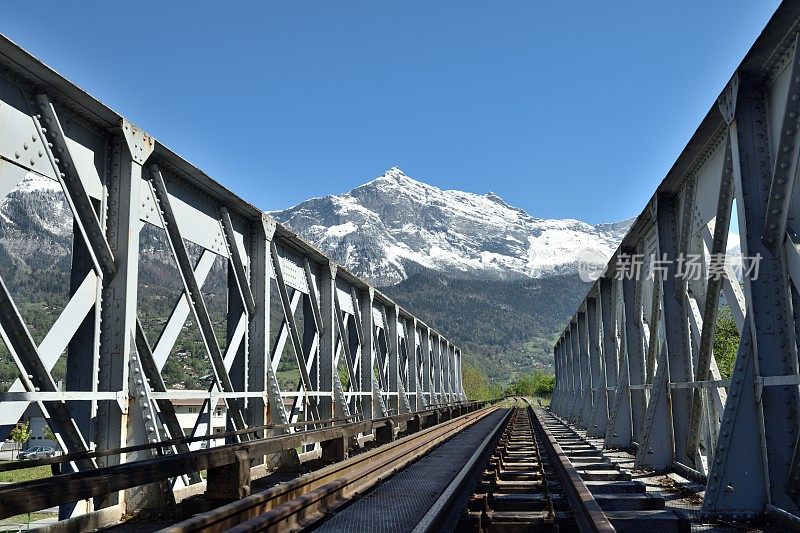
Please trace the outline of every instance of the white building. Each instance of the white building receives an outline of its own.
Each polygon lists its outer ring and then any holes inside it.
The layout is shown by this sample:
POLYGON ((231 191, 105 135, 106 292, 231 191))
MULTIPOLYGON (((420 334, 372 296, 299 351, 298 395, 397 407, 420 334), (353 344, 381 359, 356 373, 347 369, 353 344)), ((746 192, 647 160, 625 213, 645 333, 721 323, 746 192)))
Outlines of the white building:
MULTIPOLYGON (((203 408, 204 400, 199 398, 194 399, 178 399, 172 400, 176 413, 177 418, 185 436, 199 436, 220 434, 226 431, 227 408, 224 400, 219 399, 211 414, 211 423, 209 428, 208 405, 205 411, 201 413, 203 408)), ((206 447, 206 443, 202 441, 190 443, 190 449, 194 450, 206 447)), ((224 438, 210 440, 210 446, 218 446, 225 443, 224 438)))

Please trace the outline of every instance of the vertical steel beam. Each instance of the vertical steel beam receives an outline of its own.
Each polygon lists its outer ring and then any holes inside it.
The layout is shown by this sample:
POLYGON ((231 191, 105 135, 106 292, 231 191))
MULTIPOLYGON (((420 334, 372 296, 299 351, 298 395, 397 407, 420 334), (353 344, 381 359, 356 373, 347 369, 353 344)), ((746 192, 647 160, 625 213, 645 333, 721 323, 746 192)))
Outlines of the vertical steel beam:
MULTIPOLYGON (((335 298, 337 267, 332 261, 328 261, 319 271, 319 300, 321 328, 320 334, 320 345, 318 359, 319 376, 318 389, 323 395, 319 400, 320 418, 329 419, 334 417, 334 408, 332 395, 334 391, 334 380, 338 380, 337 371, 334 361, 336 357, 336 328, 335 324, 336 314, 335 298)), ((347 357, 345 352, 341 357, 347 357)))
POLYGON ((360 367, 361 381, 360 385, 362 414, 365 420, 380 416, 380 406, 375 400, 375 395, 380 392, 377 388, 374 373, 375 348, 376 344, 373 314, 374 289, 370 287, 363 291, 360 299, 361 331, 361 356, 360 367))
POLYGON ((567 330, 562 333, 562 356, 563 378, 564 384, 562 401, 560 406, 561 416, 565 419, 569 417, 570 402, 572 401, 573 379, 571 363, 571 347, 567 330))
POLYGON ((596 297, 589 297, 586 302, 587 307, 586 316, 590 365, 592 406, 591 411, 591 416, 587 424, 587 436, 601 437, 605 435, 606 399, 604 392, 605 386, 605 379, 603 379, 601 355, 600 351, 599 308, 596 297))
POLYGON ((432 391, 431 368, 431 348, 430 327, 424 326, 421 331, 422 334, 420 346, 420 357, 422 357, 423 387, 424 394, 427 399, 427 405, 432 405, 435 401, 432 391))
POLYGON ((583 405, 583 392, 580 343, 580 338, 575 317, 574 316, 569 326, 570 330, 571 354, 573 377, 573 401, 569 419, 571 423, 578 424, 581 416, 581 412, 583 405))
POLYGON ((576 382, 575 378, 574 363, 572 355, 572 344, 569 324, 564 331, 564 348, 565 368, 566 372, 565 377, 567 394, 562 409, 562 417, 568 421, 570 420, 573 406, 576 400, 575 389, 576 382))
POLYGON ((598 431, 607 426, 608 416, 615 402, 618 369, 617 328, 615 316, 615 292, 613 288, 613 280, 608 278, 599 278, 599 285, 602 325, 602 351, 604 363, 604 370, 605 386, 604 395, 607 406, 605 420, 598 427, 598 431))
MULTIPOLYGON (((267 384, 267 371, 271 372, 269 351, 270 341, 270 280, 271 276, 270 261, 270 245, 275 229, 275 223, 265 214, 259 223, 253 224, 250 241, 250 284, 253 293, 255 310, 249 322, 248 347, 248 390, 252 392, 269 391, 267 384)), ((248 424, 252 427, 265 425, 267 405, 280 403, 280 399, 273 398, 275 391, 270 391, 266 404, 263 397, 253 397, 248 399, 246 415, 248 424)))
POLYGON ((437 404, 441 403, 441 339, 437 334, 434 338, 431 339, 432 362, 431 366, 432 392, 433 403, 437 404))
POLYGON ((555 375, 554 390, 550 405, 550 409, 555 413, 559 413, 559 408, 558 408, 560 396, 560 391, 563 384, 560 367, 560 339, 553 345, 554 375, 555 375))
POLYGON ((445 392, 447 401, 449 402, 453 401, 453 357, 454 353, 452 345, 448 339, 445 344, 445 356, 444 363, 445 371, 444 375, 445 379, 445 392))
MULTIPOLYGON (((666 264, 666 270, 663 276, 661 296, 664 320, 668 370, 666 378, 667 384, 691 381, 692 373, 688 318, 685 297, 679 286, 686 281, 678 276, 679 260, 681 254, 678 218, 678 206, 679 198, 674 196, 657 195, 657 219, 658 249, 666 264)), ((688 424, 690 413, 691 389, 671 389, 666 392, 671 398, 671 414, 674 448, 681 455, 686 448, 688 436, 688 424)), ((691 219, 684 219, 684 224, 691 224, 691 219)), ((688 463, 693 466, 694 453, 688 463)), ((691 210, 691 206, 683 206, 691 210)))
POLYGON ((560 372, 559 368, 560 364, 559 357, 560 346, 559 348, 560 339, 553 346, 554 377, 554 389, 552 397, 551 396, 550 407, 551 411, 558 413, 558 406, 559 390, 561 385, 560 378, 560 372))
POLYGON ((462 401, 466 401, 467 400, 463 384, 463 358, 462 353, 460 348, 456 350, 456 373, 458 384, 459 399, 462 401))
POLYGON ((417 319, 414 317, 406 320, 406 341, 408 364, 408 391, 410 395, 411 408, 413 412, 421 409, 420 395, 419 370, 419 362, 418 351, 419 337, 417 319))
POLYGON ((388 321, 386 331, 389 363, 388 364, 388 378, 389 408, 395 410, 394 412, 399 413, 402 407, 403 403, 400 397, 400 359, 399 355, 400 345, 400 339, 398 322, 399 308, 396 304, 388 307, 387 312, 383 315, 388 321))
POLYGON ((460 349, 454 347, 454 357, 455 367, 454 374, 456 382, 456 389, 457 399, 463 400, 462 366, 462 357, 460 349))
POLYGON ((761 387, 759 378, 797 374, 797 351, 793 327, 788 323, 792 316, 789 282, 783 254, 774 255, 761 240, 765 232, 772 162, 770 157, 767 106, 763 83, 743 78, 739 84, 730 84, 729 89, 735 96, 734 113, 729 128, 732 147, 734 175, 743 257, 762 256, 758 279, 745 275, 745 291, 749 308, 729 391, 705 496, 703 510, 712 514, 750 514, 763 511, 767 504, 790 510, 797 507, 784 489, 792 457, 792 445, 798 437, 798 387, 761 387))
MULTIPOLYGON (((133 343, 137 310, 140 188, 143 166, 154 148, 154 141, 130 123, 122 122, 124 140, 114 142, 107 188, 109 197, 106 225, 106 237, 114 257, 117 271, 113 279, 104 280, 101 319, 100 356, 98 383, 98 391, 116 391, 128 388, 128 374, 129 360, 136 347, 133 343)), ((95 427, 97 447, 101 449, 117 448, 124 444, 141 444, 148 441, 140 420, 126 420, 127 413, 120 410, 117 402, 98 402, 97 422, 95 427)), ((96 505, 101 507, 118 502, 116 493, 96 498, 96 505)), ((107 466, 119 463, 121 458, 117 455, 98 459, 98 466, 107 466)), ((135 454, 126 460, 136 460, 135 454)))
POLYGON ((578 423, 579 427, 588 428, 590 423, 593 409, 592 398, 592 391, 593 383, 591 377, 591 366, 589 350, 589 339, 587 325, 587 312, 581 311, 577 315, 577 326, 581 365, 581 374, 582 378, 581 383, 583 403, 582 404, 580 418, 578 423))
MULTIPOLYGON (((720 291, 724 282, 724 277, 719 274, 723 269, 726 253, 733 197, 733 171, 730 134, 726 131, 724 145, 724 157, 717 206, 710 260, 710 270, 707 280, 703 316, 703 325, 700 336, 699 351, 695 376, 695 381, 703 381, 709 379, 709 372, 713 355, 713 348, 720 291)), ((691 405, 687 452, 692 452, 696 449, 700 428, 700 421, 702 414, 702 389, 695 389, 691 405)))
POLYGON ((628 376, 630 389, 633 439, 639 443, 642 436, 642 425, 644 420, 646 405, 645 391, 641 388, 632 388, 636 386, 645 385, 645 374, 642 335, 639 317, 641 309, 637 304, 635 295, 639 281, 633 277, 626 277, 622 282, 625 313, 625 334, 626 356, 628 367, 628 376))
POLYGON ((437 357, 436 361, 437 365, 437 375, 438 397, 440 403, 446 403, 445 374, 446 350, 447 347, 446 340, 439 336, 437 342, 437 357))
POLYGON ((626 449, 631 446, 633 435, 631 412, 631 400, 629 374, 627 337, 626 332, 629 322, 622 296, 624 282, 620 280, 615 280, 616 293, 614 297, 616 314, 614 322, 616 326, 615 336, 621 340, 618 351, 618 364, 616 390, 613 406, 611 410, 604 443, 604 448, 621 448, 626 449))
POLYGON ((451 342, 450 355, 450 362, 451 384, 451 401, 458 401, 459 399, 457 394, 458 390, 458 382, 457 359, 457 351, 455 346, 451 342))
POLYGON ((567 396, 567 382, 568 378, 565 366, 565 346, 563 332, 556 346, 557 373, 556 382, 558 390, 554 399, 554 404, 553 408, 559 415, 563 415, 563 409, 564 401, 567 396))

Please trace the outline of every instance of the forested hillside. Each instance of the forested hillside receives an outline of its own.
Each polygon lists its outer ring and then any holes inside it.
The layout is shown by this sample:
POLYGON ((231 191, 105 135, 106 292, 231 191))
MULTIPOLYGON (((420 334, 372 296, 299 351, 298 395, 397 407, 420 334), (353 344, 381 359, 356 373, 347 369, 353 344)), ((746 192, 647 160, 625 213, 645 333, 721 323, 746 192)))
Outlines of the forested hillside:
POLYGON ((590 287, 575 275, 508 281, 497 281, 449 278, 433 272, 419 272, 400 284, 383 288, 387 294, 425 320, 462 348, 467 359, 488 374, 490 380, 505 385, 520 375, 540 368, 552 372, 552 347, 557 335, 590 287))

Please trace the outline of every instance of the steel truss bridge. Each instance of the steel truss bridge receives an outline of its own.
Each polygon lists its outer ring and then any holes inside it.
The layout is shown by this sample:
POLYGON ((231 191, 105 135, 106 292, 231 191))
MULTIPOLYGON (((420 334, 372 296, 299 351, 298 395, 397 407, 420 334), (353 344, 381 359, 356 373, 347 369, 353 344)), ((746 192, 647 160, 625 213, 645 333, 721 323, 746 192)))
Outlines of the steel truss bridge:
POLYGON ((800 56, 797 2, 784 2, 752 47, 609 262, 605 273, 596 281, 554 347, 557 381, 553 411, 591 436, 602 438, 604 448, 634 448, 637 467, 676 471, 706 486, 702 510, 707 516, 750 517, 766 512, 785 518, 800 505, 800 445, 798 441, 798 336, 800 325, 800 188, 796 185, 800 168, 800 56), (730 307, 741 339, 730 379, 722 379, 714 355, 715 326, 721 298, 730 307), (730 264, 724 262, 731 227, 740 237, 742 255, 759 266, 740 281, 730 264), (699 276, 682 275, 679 270, 691 254, 701 257, 699 276), (638 255, 644 264, 659 262, 647 275, 635 276, 631 267, 638 255))
MULTIPOLYGON (((32 175, 56 181, 64 193, 74 224, 68 303, 40 343, 35 341, 7 284, 0 278, 0 332, 21 377, 0 398, 0 425, 10 430, 32 403, 39 406, 71 462, 63 463, 65 471, 85 472, 148 459, 171 450, 174 458, 189 452, 190 439, 207 440, 199 428, 205 413, 223 401, 227 411, 227 442, 249 443, 269 436, 290 436, 347 422, 354 436, 422 415, 449 416, 451 406, 460 410, 465 400, 461 379, 461 351, 441 334, 248 203, 3 37, 0 41, 0 186, 5 194, 32 175), (162 231, 183 287, 154 344, 149 341, 141 322, 140 279, 140 231, 148 224, 162 231), (188 318, 194 320, 214 376, 209 390, 169 390, 161 373, 188 318), (217 257, 227 263, 227 312, 223 349, 206 305, 203 286, 217 257), (202 399, 194 434, 186 434, 177 419, 174 400, 202 399), (281 389, 275 374, 288 357, 299 379, 290 389, 281 389), (66 385, 59 389, 51 371, 62 353, 66 353, 66 385), (186 249, 191 246, 202 249, 197 260, 186 249)), ((80 497, 72 508, 62 507, 63 518, 97 510, 120 515, 164 498, 163 486, 155 485, 80 497)), ((282 461, 297 461, 298 437, 288 441, 282 461)), ((319 440, 305 444, 299 456, 323 453, 319 440)), ((201 480, 194 467, 177 484, 190 486, 201 480)), ((266 452, 249 456, 262 464, 266 452)))
POLYGON ((49 526, 53 532, 113 528, 132 516, 142 530, 186 531, 320 529, 477 530, 686 531, 699 520, 772 521, 799 530, 800 481, 798 336, 800 316, 800 189, 794 187, 800 167, 800 0, 784 0, 575 313, 554 347, 556 387, 549 411, 524 399, 469 402, 463 390, 460 350, 438 332, 52 70, 4 37, 0 37, 0 189, 4 196, 30 179, 45 180, 62 194, 72 227, 66 303, 46 332, 35 330, 11 280, 0 276, 0 336, 20 376, 0 397, 0 427, 6 434, 32 409, 43 416, 65 454, 31 461, 0 462, 0 473, 47 465, 54 475, 0 486, 0 519, 59 506, 59 521, 49 526), (145 236, 154 232, 161 236, 165 261, 177 274, 179 288, 154 336, 148 318, 145 236), (206 390, 169 389, 164 370, 183 332, 193 327, 211 372, 206 390), (723 379, 714 356, 715 325, 721 300, 730 308, 741 339, 730 379, 723 379), (691 520, 656 486, 666 472, 703 499, 691 520), (731 229, 738 232, 743 257, 759 257, 758 276, 737 272, 724 261, 731 229), (226 297, 223 324, 213 318, 208 289, 216 275, 226 297), (185 429, 177 405, 196 401, 191 430, 185 429), (224 411, 224 429, 212 435, 211 418, 224 411), (685 275, 687 256, 698 256, 696 276, 685 275), (53 375, 60 359, 67 369, 62 382, 53 375))

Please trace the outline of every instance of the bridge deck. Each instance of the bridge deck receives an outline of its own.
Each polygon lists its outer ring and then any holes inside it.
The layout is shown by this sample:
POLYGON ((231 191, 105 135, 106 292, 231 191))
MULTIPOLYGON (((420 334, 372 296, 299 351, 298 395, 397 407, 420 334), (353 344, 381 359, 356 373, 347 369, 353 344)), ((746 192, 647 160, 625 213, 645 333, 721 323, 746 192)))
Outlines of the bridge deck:
POLYGON ((411 531, 419 520, 434 504, 480 444, 506 415, 508 409, 500 409, 440 446, 423 458, 368 492, 364 496, 333 515, 319 527, 316 531, 377 531, 396 532, 411 531))

